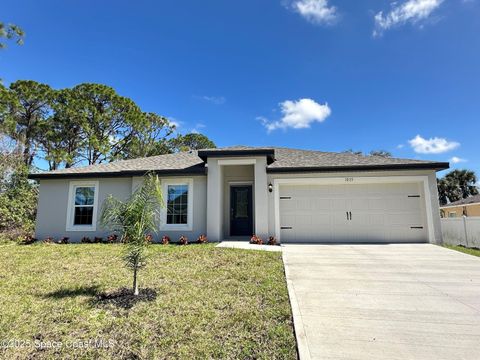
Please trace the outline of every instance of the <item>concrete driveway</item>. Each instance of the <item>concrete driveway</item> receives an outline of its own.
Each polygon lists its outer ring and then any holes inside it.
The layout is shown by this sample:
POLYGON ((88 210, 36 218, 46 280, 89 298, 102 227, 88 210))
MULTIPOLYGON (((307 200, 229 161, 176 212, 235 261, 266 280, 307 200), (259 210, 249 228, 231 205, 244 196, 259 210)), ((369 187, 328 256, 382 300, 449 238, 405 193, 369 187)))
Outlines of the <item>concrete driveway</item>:
POLYGON ((452 359, 480 359, 480 258, 428 244, 392 245, 283 245, 283 254, 297 337, 301 359, 452 359))

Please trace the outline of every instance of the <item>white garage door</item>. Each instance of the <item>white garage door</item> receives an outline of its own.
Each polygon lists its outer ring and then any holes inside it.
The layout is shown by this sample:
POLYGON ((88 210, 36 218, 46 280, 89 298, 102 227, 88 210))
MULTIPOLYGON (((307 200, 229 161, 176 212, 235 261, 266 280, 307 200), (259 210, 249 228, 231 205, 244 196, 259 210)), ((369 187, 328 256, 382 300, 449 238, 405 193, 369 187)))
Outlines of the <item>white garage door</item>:
POLYGON ((384 184, 313 185, 280 185, 279 203, 280 217, 280 237, 282 242, 375 242, 379 243, 400 242, 428 242, 426 227, 425 201, 421 183, 384 184))

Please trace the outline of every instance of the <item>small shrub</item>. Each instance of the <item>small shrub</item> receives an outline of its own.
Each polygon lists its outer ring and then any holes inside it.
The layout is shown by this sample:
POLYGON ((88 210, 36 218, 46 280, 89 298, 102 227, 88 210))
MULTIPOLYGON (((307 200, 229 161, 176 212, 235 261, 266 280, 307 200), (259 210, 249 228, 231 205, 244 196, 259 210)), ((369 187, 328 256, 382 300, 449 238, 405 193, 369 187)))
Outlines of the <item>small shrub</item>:
POLYGON ((50 236, 48 237, 43 240, 43 243, 48 244, 54 244, 55 242, 54 238, 50 236))
POLYGON ((207 236, 204 234, 200 235, 197 239, 197 243, 202 244, 203 244, 208 242, 207 236))
POLYGON ((69 237, 62 237, 59 241, 58 243, 61 244, 68 244, 69 242, 69 237))
POLYGON ((82 243, 92 243, 92 240, 88 237, 82 237, 81 242, 82 243))
POLYGON ((93 243, 101 243, 103 242, 103 238, 101 237, 94 237, 93 243))
POLYGON ((118 235, 114 234, 112 234, 107 236, 107 242, 110 243, 114 243, 118 241, 118 235))
POLYGON ((187 245, 188 243, 188 238, 186 236, 182 235, 179 239, 179 244, 182 245, 187 245))
POLYGON ((268 245, 276 245, 277 243, 277 241, 275 237, 274 236, 270 236, 268 241, 268 245))
POLYGON ((261 245, 263 244, 263 240, 259 237, 257 235, 253 235, 250 240, 251 245, 252 244, 261 245))
POLYGON ((151 234, 147 234, 145 238, 145 241, 148 243, 152 243, 153 239, 153 235, 151 234))
POLYGON ((28 245, 32 244, 38 240, 31 235, 25 235, 23 239, 20 239, 18 243, 21 245, 28 245))
POLYGON ((168 245, 170 242, 170 237, 166 235, 164 235, 161 240, 161 243, 164 245, 168 245))

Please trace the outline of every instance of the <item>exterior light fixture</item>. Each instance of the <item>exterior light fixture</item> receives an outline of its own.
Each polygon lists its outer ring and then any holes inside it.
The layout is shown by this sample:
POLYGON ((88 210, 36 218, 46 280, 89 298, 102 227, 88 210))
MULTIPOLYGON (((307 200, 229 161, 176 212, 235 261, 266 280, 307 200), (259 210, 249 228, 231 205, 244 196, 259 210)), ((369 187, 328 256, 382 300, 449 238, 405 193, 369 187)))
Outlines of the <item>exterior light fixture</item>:
POLYGON ((268 190, 270 193, 273 192, 273 186, 271 182, 270 182, 268 186, 268 190))

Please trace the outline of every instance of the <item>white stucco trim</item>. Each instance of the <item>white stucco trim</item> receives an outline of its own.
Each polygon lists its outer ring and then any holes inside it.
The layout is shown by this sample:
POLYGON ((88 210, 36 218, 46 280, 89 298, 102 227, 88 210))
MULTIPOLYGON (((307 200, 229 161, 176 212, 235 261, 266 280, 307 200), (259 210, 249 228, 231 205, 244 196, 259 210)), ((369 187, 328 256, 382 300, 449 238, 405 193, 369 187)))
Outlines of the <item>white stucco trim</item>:
POLYGON ((99 181, 70 181, 69 186, 68 203, 67 210, 66 231, 96 231, 98 206, 99 181), (74 201, 75 189, 78 187, 94 187, 94 201, 93 206, 92 225, 73 225, 74 217, 74 207, 75 199, 74 201))
POLYGON ((219 159, 218 161, 218 165, 222 166, 223 165, 253 165, 256 163, 256 159, 254 158, 240 158, 236 159, 219 159))
POLYGON ((383 177, 379 176, 347 176, 345 177, 319 178, 295 178, 275 179, 273 180, 274 190, 274 207, 275 229, 275 235, 277 240, 281 242, 280 233, 280 210, 279 205, 280 201, 279 196, 279 189, 280 185, 323 185, 346 184, 390 183, 406 183, 410 182, 419 183, 423 183, 424 196, 425 200, 425 208, 426 212, 429 243, 435 243, 432 206, 431 199, 431 194, 429 186, 428 176, 387 176, 383 177))
POLYGON ((160 230, 171 231, 192 231, 193 227, 193 178, 171 178, 167 179, 161 179, 163 198, 164 198, 165 206, 163 206, 160 212, 160 230), (167 224, 167 206, 168 186, 170 185, 187 185, 188 187, 187 219, 187 224, 167 224))

